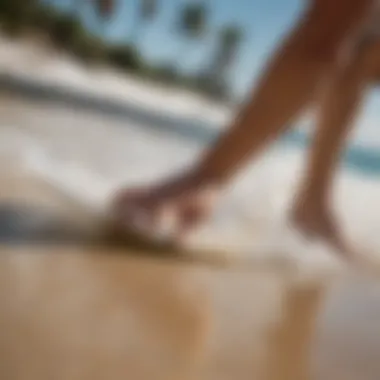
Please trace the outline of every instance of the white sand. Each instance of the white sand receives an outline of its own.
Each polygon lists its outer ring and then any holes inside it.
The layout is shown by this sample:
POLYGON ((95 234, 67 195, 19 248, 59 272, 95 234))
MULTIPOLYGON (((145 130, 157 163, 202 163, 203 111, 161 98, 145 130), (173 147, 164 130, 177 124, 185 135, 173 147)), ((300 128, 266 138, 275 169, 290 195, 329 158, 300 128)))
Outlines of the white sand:
POLYGON ((28 79, 32 79, 43 84, 52 84, 78 92, 84 95, 96 95, 119 101, 123 101, 156 111, 163 112, 182 117, 209 121, 211 126, 217 128, 225 124, 231 116, 231 109, 216 104, 192 93, 184 91, 173 91, 165 86, 153 85, 131 76, 100 67, 90 70, 72 57, 62 54, 54 53, 34 43, 23 41, 12 42, 0 36, 0 72, 15 74, 28 79))

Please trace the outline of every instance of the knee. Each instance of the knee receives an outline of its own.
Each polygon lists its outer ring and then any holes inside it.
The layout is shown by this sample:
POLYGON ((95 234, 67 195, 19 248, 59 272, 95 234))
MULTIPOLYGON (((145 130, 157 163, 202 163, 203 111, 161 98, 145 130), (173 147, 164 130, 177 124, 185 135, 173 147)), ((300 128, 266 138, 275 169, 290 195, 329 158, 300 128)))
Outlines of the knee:
POLYGON ((349 44, 351 39, 355 38, 356 34, 362 26, 371 9, 373 2, 372 0, 352 0, 348 2, 344 0, 314 0, 309 8, 306 12, 302 24, 302 32, 300 33, 305 42, 304 47, 309 57, 317 61, 326 61, 330 62, 337 58, 342 49, 344 49, 346 43, 349 44))

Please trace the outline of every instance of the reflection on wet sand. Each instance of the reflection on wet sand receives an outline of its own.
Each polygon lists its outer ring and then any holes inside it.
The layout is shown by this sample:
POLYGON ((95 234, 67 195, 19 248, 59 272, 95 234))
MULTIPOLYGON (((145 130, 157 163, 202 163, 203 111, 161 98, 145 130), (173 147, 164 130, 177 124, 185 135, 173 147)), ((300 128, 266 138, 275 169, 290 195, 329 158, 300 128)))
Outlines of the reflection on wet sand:
POLYGON ((306 380, 311 378, 310 367, 311 344, 316 321, 318 316, 320 304, 326 289, 320 284, 312 287, 295 287, 286 292, 283 299, 284 311, 282 322, 277 325, 272 334, 273 338, 271 342, 272 346, 268 352, 269 356, 266 361, 269 370, 264 378, 273 379, 294 380, 292 379, 306 380))
POLYGON ((1 336, 2 378, 23 379, 103 379, 107 378, 160 379, 228 379, 232 378, 293 379, 306 379, 309 341, 316 307, 319 302, 318 291, 293 288, 270 273, 250 276, 245 273, 233 273, 141 260, 109 255, 105 252, 95 252, 91 255, 72 249, 70 253, 66 250, 54 255, 40 248, 39 252, 3 250, 1 261, 1 336))
MULTIPOLYGON (((310 380, 370 380, 380 378, 380 369, 377 358, 380 347, 378 323, 380 311, 380 285, 365 278, 347 274, 333 278, 303 279, 278 268, 224 269, 201 265, 191 265, 167 260, 117 254, 114 249, 80 247, 74 244, 51 246, 2 246, 0 260, 0 378, 17 380, 88 379, 185 380, 189 379, 220 380, 310 380)), ((8 182, 1 187, 0 195, 3 200, 31 201, 42 204, 57 205, 75 215, 68 205, 44 184, 29 181, 22 185, 8 182)))
POLYGON ((193 371, 198 361, 198 356, 203 350, 203 341, 208 334, 208 317, 207 306, 193 286, 186 290, 186 274, 163 267, 131 261, 126 263, 118 257, 106 258, 102 252, 92 259, 74 250, 57 255, 46 253, 7 253, 2 256, 2 268, 7 269, 1 295, 3 307, 1 314, 2 328, 1 346, 3 361, 1 378, 24 379, 104 379, 109 378, 162 379, 177 378, 193 371), (11 294, 4 289, 12 290, 11 294))

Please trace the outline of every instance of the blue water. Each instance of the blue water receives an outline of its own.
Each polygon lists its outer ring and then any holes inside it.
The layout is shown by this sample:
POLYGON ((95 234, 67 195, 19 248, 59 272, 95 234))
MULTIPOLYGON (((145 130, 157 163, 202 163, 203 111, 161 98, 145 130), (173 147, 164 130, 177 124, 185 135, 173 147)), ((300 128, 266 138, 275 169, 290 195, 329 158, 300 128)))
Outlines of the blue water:
MULTIPOLYGON (((370 148, 352 145, 347 147, 343 153, 341 161, 341 165, 349 170, 366 175, 380 177, 380 149, 370 148)), ((292 131, 284 136, 282 139, 282 143, 298 148, 305 148, 309 146, 310 138, 304 133, 297 131, 292 131)))
MULTIPOLYGON (((380 149, 372 148, 356 145, 350 145, 343 151, 340 164, 344 168, 359 174, 374 177, 380 177, 380 149)), ((286 134, 279 139, 279 146, 286 146, 301 150, 308 148, 310 144, 310 138, 307 134, 297 130, 298 131, 292 131, 286 134)), ((183 128, 183 130, 186 134, 203 142, 211 143, 217 137, 217 133, 212 131, 213 129, 204 125, 200 128, 188 125, 188 128, 183 128)))
MULTIPOLYGON (((380 178, 380 149, 372 148, 351 144, 343 151, 340 163, 341 167, 362 175, 380 178)), ((279 147, 286 146, 302 150, 308 148, 310 144, 310 137, 304 132, 294 130, 287 133, 278 140, 279 147)), ((210 143, 217 138, 217 133, 213 132, 209 126, 203 125, 199 128, 188 125, 188 128, 184 128, 187 135, 191 135, 191 137, 210 143)))

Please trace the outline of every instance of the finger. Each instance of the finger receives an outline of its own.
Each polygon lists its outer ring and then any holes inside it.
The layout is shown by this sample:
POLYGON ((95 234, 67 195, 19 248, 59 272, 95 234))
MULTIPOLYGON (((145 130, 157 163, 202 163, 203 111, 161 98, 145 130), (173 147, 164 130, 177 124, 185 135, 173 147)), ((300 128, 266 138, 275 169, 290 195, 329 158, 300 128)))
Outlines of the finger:
POLYGON ((184 242, 191 232, 192 232, 205 220, 207 213, 207 208, 202 207, 196 204, 191 203, 183 205, 181 209, 179 210, 180 214, 177 220, 176 228, 174 236, 176 241, 180 243, 184 242))
POLYGON ((127 202, 129 203, 124 202, 122 206, 115 207, 112 211, 112 216, 117 229, 122 233, 124 232, 128 234, 131 233, 146 236, 152 236, 155 226, 156 220, 156 216, 155 209, 146 207, 142 204, 138 202, 133 203, 132 201, 127 202))
POLYGON ((165 203, 167 204, 160 205, 160 207, 156 209, 154 223, 154 231, 156 238, 162 241, 174 241, 178 230, 179 220, 181 216, 177 205, 174 203, 165 203))
POLYGON ((147 196, 147 192, 145 189, 136 188, 132 189, 125 189, 117 191, 112 198, 111 204, 113 208, 117 209, 126 207, 131 204, 139 204, 143 205, 147 196))

